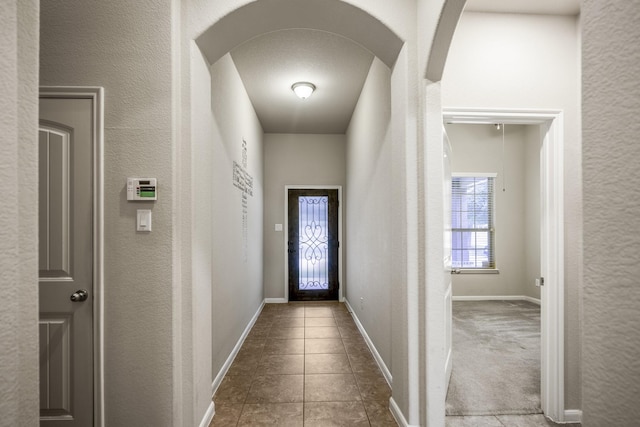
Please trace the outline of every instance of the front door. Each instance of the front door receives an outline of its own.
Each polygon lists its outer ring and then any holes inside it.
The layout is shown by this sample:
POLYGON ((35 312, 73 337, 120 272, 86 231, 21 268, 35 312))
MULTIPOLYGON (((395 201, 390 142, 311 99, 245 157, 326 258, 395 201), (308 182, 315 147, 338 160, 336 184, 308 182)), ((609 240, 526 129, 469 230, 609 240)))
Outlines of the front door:
POLYGON ((288 251, 289 301, 318 300, 338 300, 338 278, 338 189, 288 189, 288 251))
POLYGON ((93 425, 93 190, 93 99, 52 98, 41 95, 40 103, 39 150, 39 338, 40 364, 40 413, 42 426, 84 427, 93 425))

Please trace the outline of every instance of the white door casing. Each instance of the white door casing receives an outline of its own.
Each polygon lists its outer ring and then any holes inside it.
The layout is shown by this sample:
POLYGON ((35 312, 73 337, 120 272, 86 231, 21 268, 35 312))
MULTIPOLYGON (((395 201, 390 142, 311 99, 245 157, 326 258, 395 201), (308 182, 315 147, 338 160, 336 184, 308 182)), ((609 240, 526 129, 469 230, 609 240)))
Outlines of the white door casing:
POLYGON ((103 373, 102 366, 102 235, 102 88, 48 88, 41 88, 40 97, 39 154, 39 236, 40 368, 41 426, 103 426, 102 401, 103 373))
POLYGON ((546 284, 541 289, 541 403, 544 414, 555 421, 564 421, 564 225, 564 207, 563 190, 564 186, 563 155, 564 151, 563 128, 563 114, 561 110, 510 110, 464 109, 444 108, 443 113, 444 123, 492 124, 498 123, 507 124, 534 125, 540 126, 543 141, 540 155, 541 213, 541 272, 546 284))
POLYGON ((451 379, 453 363, 452 334, 452 259, 451 210, 452 179, 451 164, 452 148, 446 130, 443 125, 443 165, 444 177, 443 184, 444 238, 443 242, 444 248, 444 258, 443 262, 444 274, 445 340, 445 377, 446 381, 445 390, 447 390, 451 379))

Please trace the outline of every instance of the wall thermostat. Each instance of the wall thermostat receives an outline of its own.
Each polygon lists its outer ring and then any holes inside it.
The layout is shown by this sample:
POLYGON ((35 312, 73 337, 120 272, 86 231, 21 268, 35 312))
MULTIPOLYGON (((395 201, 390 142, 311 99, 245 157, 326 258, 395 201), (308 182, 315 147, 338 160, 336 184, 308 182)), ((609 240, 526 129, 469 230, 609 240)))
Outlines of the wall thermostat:
POLYGON ((157 200, 157 182, 156 178, 127 178, 127 200, 132 201, 150 201, 157 200))

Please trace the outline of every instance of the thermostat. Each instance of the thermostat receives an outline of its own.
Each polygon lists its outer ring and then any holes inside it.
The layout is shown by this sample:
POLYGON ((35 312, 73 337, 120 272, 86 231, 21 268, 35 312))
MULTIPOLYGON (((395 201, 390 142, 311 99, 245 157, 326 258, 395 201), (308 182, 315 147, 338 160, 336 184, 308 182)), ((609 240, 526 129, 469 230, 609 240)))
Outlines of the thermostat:
POLYGON ((127 200, 132 201, 150 201, 157 200, 157 178, 127 178, 127 200))

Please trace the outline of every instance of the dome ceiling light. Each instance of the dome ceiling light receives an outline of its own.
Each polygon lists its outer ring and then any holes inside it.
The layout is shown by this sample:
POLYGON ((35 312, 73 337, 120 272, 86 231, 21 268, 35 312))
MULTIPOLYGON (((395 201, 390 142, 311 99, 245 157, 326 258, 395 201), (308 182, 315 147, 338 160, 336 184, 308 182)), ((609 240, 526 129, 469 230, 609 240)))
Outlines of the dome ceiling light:
POLYGON ((308 82, 298 82, 293 84, 291 88, 298 97, 303 100, 309 98, 316 88, 312 83, 308 82))

